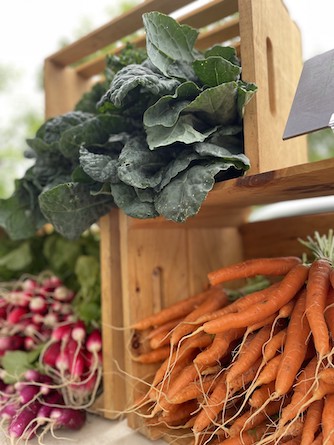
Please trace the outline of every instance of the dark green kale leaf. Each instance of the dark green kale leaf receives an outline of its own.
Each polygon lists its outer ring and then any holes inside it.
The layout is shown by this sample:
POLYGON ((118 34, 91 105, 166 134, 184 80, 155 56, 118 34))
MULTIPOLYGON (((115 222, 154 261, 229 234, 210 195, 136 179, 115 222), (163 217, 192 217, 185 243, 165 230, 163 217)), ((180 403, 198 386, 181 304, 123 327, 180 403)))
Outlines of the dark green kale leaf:
POLYGON ((39 196, 39 204, 42 212, 50 223, 51 222, 57 231, 65 237, 69 239, 76 239, 86 230, 88 230, 93 223, 97 222, 99 218, 107 213, 115 206, 112 197, 104 194, 92 195, 93 188, 88 184, 76 183, 64 183, 42 192, 39 196))
POLYGON ((192 62, 201 55, 194 49, 194 45, 198 36, 199 31, 187 25, 182 25, 169 16, 156 12, 143 13, 143 21, 146 33, 146 43, 148 58, 167 78, 172 77, 188 80, 197 80, 192 66, 192 62))
POLYGON ((142 101, 142 93, 149 93, 150 96, 155 96, 159 97, 171 92, 173 92, 180 83, 179 81, 175 79, 167 78, 160 73, 152 70, 150 66, 132 64, 125 67, 120 71, 116 75, 110 86, 110 90, 104 95, 99 104, 100 106, 104 104, 104 102, 109 101, 118 108, 124 107, 128 104, 136 100, 142 101))
POLYGON ((172 180, 162 190, 157 196, 155 202, 155 207, 158 213, 168 219, 177 222, 183 222, 188 218, 197 214, 208 193, 213 187, 215 183, 215 177, 222 171, 226 171, 231 168, 235 167, 233 164, 219 160, 205 161, 191 166, 179 174, 172 180))
POLYGON ((131 186, 121 182, 121 183, 111 185, 111 192, 114 199, 116 205, 120 208, 129 216, 142 219, 153 218, 159 215, 158 214, 155 208, 154 203, 148 200, 142 200, 137 194, 135 189, 131 186))
POLYGON ((20 240, 28 238, 34 235, 38 229, 42 227, 47 221, 41 212, 38 203, 38 198, 40 190, 29 177, 31 169, 24 178, 15 181, 15 190, 11 197, 4 200, 0 200, 0 225, 13 240, 20 240))

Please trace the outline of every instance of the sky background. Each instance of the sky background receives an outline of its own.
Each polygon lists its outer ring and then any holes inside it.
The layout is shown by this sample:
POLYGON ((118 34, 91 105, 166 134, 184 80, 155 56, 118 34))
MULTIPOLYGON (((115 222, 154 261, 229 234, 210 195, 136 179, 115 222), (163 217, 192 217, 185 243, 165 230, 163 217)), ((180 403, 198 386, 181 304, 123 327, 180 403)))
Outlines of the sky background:
MULTIPOLYGON (((117 8, 117 0, 100 0, 96 1, 86 0, 58 0, 54 2, 42 0, 11 0, 4 3, 0 11, 0 66, 11 67, 11 81, 8 85, 7 94, 0 93, 0 131, 13 116, 26 106, 31 105, 42 114, 44 110, 44 96, 38 85, 38 76, 41 72, 44 59, 58 49, 61 41, 65 39, 69 42, 76 40, 78 31, 84 29, 90 30, 102 25, 118 13, 117 8)), ((333 24, 334 10, 334 0, 320 0, 316 2, 309 0, 283 0, 291 16, 301 30, 303 46, 303 59, 306 60, 313 56, 334 48, 334 28, 333 24)))

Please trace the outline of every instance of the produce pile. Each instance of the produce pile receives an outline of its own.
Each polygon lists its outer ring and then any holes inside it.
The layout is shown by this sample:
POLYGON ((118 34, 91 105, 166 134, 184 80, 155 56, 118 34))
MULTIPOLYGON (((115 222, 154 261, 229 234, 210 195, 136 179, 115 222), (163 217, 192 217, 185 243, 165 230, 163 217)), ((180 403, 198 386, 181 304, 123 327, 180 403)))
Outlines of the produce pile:
POLYGON ((170 220, 181 222, 197 214, 203 201, 216 182, 241 175, 251 166, 243 151, 242 123, 244 107, 256 91, 256 86, 241 78, 241 66, 234 48, 217 45, 201 53, 194 47, 199 31, 186 25, 180 25, 173 18, 157 12, 143 14, 147 52, 128 46, 120 56, 108 56, 104 82, 96 85, 90 93, 85 94, 73 111, 50 119, 41 126, 33 139, 28 140, 27 157, 34 159, 34 164, 16 184, 14 193, 9 199, 0 201, 0 224, 13 240, 29 238, 48 221, 58 232, 68 239, 75 239, 114 207, 120 208, 128 215, 138 218, 154 218, 160 215, 170 220))
POLYGON ((19 280, 1 283, 0 288, 0 414, 2 426, 12 443, 21 443, 38 435, 40 442, 46 432, 61 428, 79 429, 85 422, 87 410, 95 400, 101 384, 102 364, 102 346, 99 326, 87 325, 75 313, 73 303, 75 292, 66 287, 60 278, 51 273, 43 273, 36 277, 26 276, 19 280))
POLYGON ((133 348, 133 358, 141 363, 157 363, 157 369, 152 382, 147 383, 148 389, 136 403, 135 411, 143 417, 146 425, 159 427, 172 438, 174 429, 184 429, 184 440, 188 443, 215 445, 286 444, 334 444, 334 369, 333 364, 334 330, 334 244, 333 231, 327 236, 316 233, 303 242, 313 253, 312 259, 303 261, 298 257, 257 258, 234 264, 212 272, 208 275, 210 286, 200 294, 192 296, 138 322, 135 326, 135 338, 145 346, 147 352, 139 353, 133 348), (271 283, 262 289, 250 292, 232 302, 224 285, 234 280, 251 279, 256 276, 265 276, 271 283))

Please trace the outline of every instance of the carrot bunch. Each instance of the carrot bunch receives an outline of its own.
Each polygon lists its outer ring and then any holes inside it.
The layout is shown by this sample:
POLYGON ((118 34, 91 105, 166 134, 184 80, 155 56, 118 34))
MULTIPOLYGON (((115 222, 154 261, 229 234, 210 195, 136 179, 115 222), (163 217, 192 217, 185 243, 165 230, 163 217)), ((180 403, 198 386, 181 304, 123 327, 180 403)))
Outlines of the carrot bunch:
POLYGON ((314 443, 334 445, 334 367, 333 363, 334 329, 334 244, 332 232, 322 237, 316 232, 315 237, 302 241, 314 253, 314 258, 307 263, 293 256, 251 259, 208 273, 209 287, 199 294, 192 296, 138 322, 135 326, 136 336, 144 336, 149 345, 148 351, 133 358, 142 363, 157 363, 157 369, 148 390, 137 405, 137 412, 145 416, 146 424, 185 430, 185 435, 193 444, 224 445, 277 444, 281 443, 309 445, 314 443), (256 277, 260 275, 268 278, 266 287, 249 293, 231 302, 224 284, 233 280, 256 277))

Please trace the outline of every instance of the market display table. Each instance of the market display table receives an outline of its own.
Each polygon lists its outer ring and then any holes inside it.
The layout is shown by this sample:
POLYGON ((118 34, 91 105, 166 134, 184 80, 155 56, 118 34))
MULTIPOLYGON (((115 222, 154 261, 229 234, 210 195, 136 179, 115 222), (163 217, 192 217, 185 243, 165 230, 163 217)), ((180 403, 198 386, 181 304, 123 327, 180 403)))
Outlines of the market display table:
MULTIPOLYGON (((55 432, 57 438, 53 438, 51 434, 46 435, 42 442, 45 445, 57 445, 69 443, 69 444, 92 445, 149 445, 153 442, 128 427, 126 420, 118 421, 111 421, 95 415, 88 415, 87 421, 84 427, 78 431, 71 431, 63 429, 55 432)), ((10 440, 5 437, 5 435, 0 435, 0 445, 10 445, 10 440)), ((28 445, 38 445, 38 439, 30 440, 28 445)), ((159 440, 154 442, 154 445, 166 445, 166 442, 159 440)))

